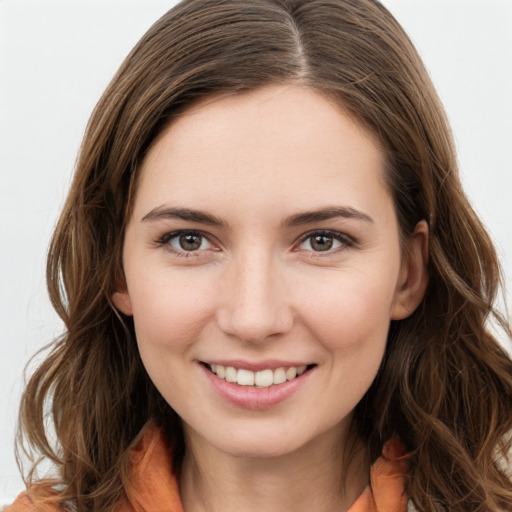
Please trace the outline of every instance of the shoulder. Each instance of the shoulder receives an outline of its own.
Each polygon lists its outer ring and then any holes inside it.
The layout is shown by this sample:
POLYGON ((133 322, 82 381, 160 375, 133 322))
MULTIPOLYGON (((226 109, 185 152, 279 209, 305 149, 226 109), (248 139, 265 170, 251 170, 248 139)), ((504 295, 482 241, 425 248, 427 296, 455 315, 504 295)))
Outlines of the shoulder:
POLYGON ((22 512, 31 510, 32 503, 25 493, 21 493, 16 499, 13 504, 5 507, 2 507, 1 512, 22 512))
MULTIPOLYGON (((172 467, 172 452, 167 443, 162 429, 149 421, 134 441, 130 449, 130 463, 127 481, 126 494, 116 505, 116 511, 121 512, 132 512, 140 509, 141 504, 144 510, 172 510, 178 512, 183 512, 179 494, 178 483, 172 467)), ((63 502, 58 493, 63 488, 55 481, 46 480, 36 483, 28 488, 24 493, 20 494, 13 504, 0 511, 1 512, 74 512, 77 508, 72 501, 63 502)))
POLYGON ((69 509, 63 506, 57 499, 57 493, 50 484, 46 485, 37 484, 34 488, 31 488, 27 491, 20 494, 12 504, 2 509, 2 512, 67 512, 69 509))

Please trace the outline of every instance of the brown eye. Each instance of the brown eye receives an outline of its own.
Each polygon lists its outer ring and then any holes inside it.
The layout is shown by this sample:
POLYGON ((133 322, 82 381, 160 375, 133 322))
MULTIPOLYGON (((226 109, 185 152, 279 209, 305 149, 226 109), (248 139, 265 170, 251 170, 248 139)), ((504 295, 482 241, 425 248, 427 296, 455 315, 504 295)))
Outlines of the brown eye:
POLYGON ((196 252, 202 252, 203 250, 214 249, 213 245, 206 236, 199 232, 189 231, 177 231, 179 232, 169 233, 163 236, 159 241, 160 244, 167 246, 176 254, 182 254, 196 252))
POLYGON ((201 235, 193 234, 184 234, 179 237, 179 244, 180 248, 186 251, 193 251, 197 250, 201 247, 203 238, 201 235))
POLYGON ((334 241, 332 236, 322 234, 320 235, 316 235, 311 237, 310 242, 312 249, 316 251, 325 251, 331 249, 333 245, 334 241))
POLYGON ((326 231, 317 231, 304 236, 299 246, 300 250, 305 250, 313 252, 334 252, 338 249, 347 248, 353 246, 354 242, 350 237, 342 233, 326 231))

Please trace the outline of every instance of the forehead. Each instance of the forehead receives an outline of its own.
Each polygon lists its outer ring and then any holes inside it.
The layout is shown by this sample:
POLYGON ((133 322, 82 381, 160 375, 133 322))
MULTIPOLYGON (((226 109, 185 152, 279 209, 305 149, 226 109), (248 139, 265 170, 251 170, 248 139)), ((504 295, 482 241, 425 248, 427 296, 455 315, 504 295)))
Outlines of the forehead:
POLYGON ((313 90, 292 85, 267 87, 250 93, 209 98, 198 103, 187 110, 162 133, 148 153, 142 165, 136 202, 146 207, 184 199, 182 194, 190 194, 188 199, 198 202, 236 202, 242 198, 255 207, 263 201, 279 201, 280 205, 286 206, 287 202, 301 201, 304 207, 315 207, 315 201, 337 203, 349 195, 351 201, 361 202, 365 191, 385 193, 384 166, 384 154, 376 137, 338 105, 313 90))

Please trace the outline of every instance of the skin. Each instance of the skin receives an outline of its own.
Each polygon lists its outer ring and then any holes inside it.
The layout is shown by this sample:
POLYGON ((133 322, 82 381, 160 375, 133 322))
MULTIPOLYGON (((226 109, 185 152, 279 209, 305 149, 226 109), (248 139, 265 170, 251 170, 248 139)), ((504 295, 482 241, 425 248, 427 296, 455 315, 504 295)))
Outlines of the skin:
POLYGON ((341 469, 348 427, 355 407, 373 381, 383 357, 390 320, 407 317, 421 301, 427 282, 425 263, 427 228, 421 221, 405 247, 401 247, 395 208, 383 176, 384 156, 378 140, 340 108, 312 90, 294 85, 267 87, 252 93, 210 99, 195 105, 162 133, 143 162, 133 213, 126 230, 123 258, 126 282, 113 296, 116 306, 127 315, 133 315, 141 358, 156 387, 182 418, 187 446, 180 485, 185 511, 220 510, 347 510, 368 483, 369 472, 364 447, 358 445, 349 470, 344 475, 341 469), (276 406, 255 410, 229 403, 213 389, 203 363, 217 360, 298 361, 313 365, 296 391, 276 406), (168 208, 197 209, 223 222, 215 226, 201 219, 188 220, 161 213, 168 208), (344 214, 324 219, 296 219, 299 213, 342 207, 344 214), (176 230, 196 231, 199 249, 185 251, 176 230), (312 243, 320 230, 322 238, 324 251, 312 243))

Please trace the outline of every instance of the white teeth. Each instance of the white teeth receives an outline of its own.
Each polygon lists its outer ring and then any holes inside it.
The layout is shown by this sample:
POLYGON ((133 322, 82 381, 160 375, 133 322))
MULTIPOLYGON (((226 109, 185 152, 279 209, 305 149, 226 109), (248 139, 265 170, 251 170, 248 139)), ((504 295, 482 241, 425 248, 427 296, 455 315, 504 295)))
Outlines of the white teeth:
POLYGON ((266 388, 275 385, 281 384, 303 374, 307 367, 306 366, 294 367, 281 367, 274 370, 270 369, 255 372, 245 369, 237 369, 231 366, 225 367, 221 365, 212 364, 208 366, 218 377, 224 379, 228 382, 237 384, 243 386, 254 386, 260 388, 266 388))
POLYGON ((244 369, 239 369, 238 371, 237 378, 237 382, 239 385, 246 386, 253 386, 255 382, 255 375, 252 371, 244 369))
POLYGON ((237 370, 233 367, 226 367, 225 372, 225 380, 232 383, 237 382, 237 370))
POLYGON ((256 386, 263 387, 268 387, 273 384, 274 378, 273 371, 269 369, 261 371, 255 373, 255 375, 254 382, 256 386))
POLYGON ((287 380, 291 380, 296 377, 297 373, 297 368, 295 367, 291 367, 286 370, 286 378, 287 380))
POLYGON ((273 371, 273 384, 280 384, 286 382, 287 378, 286 377, 286 372, 284 368, 279 368, 273 371))

